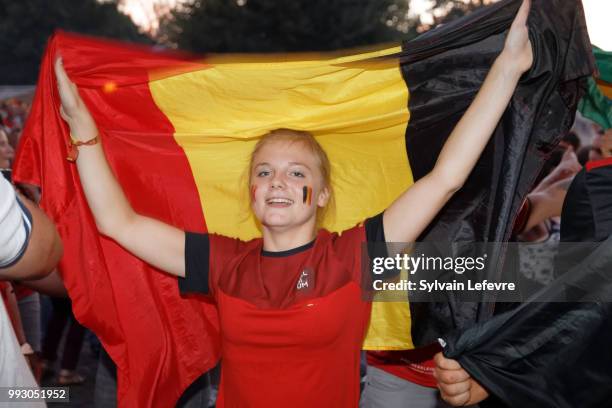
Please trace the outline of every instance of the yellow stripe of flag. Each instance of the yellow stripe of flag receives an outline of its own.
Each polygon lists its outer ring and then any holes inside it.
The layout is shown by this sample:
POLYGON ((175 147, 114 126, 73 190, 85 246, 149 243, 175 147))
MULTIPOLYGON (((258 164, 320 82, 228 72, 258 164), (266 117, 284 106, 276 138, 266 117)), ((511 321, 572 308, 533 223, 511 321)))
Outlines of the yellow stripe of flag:
MULTIPOLYGON (((292 56, 291 60, 277 62, 255 57, 229 61, 221 57, 208 57, 206 69, 150 81, 150 89, 156 104, 174 125, 176 142, 184 149, 195 179, 209 231, 247 240, 261 235, 250 212, 246 172, 250 154, 258 137, 273 129, 288 128, 312 132, 328 154, 332 165, 332 180, 338 212, 327 215, 322 226, 332 231, 342 231, 385 209, 413 180, 406 153, 405 132, 409 118, 407 89, 396 58, 384 58, 402 51, 399 47, 345 56, 292 56)), ((373 303, 372 322, 364 346, 368 349, 402 349, 413 348, 410 332, 410 314, 407 302, 391 303, 373 303)))

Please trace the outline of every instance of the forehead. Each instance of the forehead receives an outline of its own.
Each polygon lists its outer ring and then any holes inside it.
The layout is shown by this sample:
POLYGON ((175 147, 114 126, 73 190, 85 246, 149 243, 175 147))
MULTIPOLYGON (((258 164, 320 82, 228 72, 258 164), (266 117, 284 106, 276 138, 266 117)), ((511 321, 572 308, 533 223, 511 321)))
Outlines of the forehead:
POLYGON ((297 141, 279 140, 274 140, 266 143, 258 150, 253 159, 253 164, 257 165, 265 162, 274 165, 279 165, 291 163, 300 163, 315 169, 318 165, 318 161, 316 156, 312 151, 305 143, 297 141))

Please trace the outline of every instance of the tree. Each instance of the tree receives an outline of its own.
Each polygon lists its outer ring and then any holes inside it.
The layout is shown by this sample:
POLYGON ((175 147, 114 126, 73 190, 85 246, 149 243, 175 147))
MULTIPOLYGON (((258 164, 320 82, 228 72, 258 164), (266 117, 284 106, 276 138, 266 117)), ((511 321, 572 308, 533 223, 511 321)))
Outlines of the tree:
POLYGON ((36 82, 40 62, 48 37, 57 29, 138 42, 152 43, 151 39, 140 33, 129 17, 118 11, 116 1, 99 2, 95 0, 23 0, 19 1, 9 0, 0 0, 0 53, 1 57, 0 72, 0 84, 28 84, 36 82))
POLYGON ((401 40, 415 34, 416 21, 408 20, 407 13, 408 9, 406 0, 194 0, 177 8, 164 18, 161 25, 160 38, 165 42, 186 50, 198 52, 276 52, 333 50, 401 40))

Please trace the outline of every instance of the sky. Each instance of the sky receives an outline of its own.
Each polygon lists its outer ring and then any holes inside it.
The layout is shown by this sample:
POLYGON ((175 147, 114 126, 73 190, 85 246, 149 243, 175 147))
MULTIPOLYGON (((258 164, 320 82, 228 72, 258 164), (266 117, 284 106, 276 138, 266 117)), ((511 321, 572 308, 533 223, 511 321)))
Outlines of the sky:
MULTIPOLYGON (((612 0, 582 0, 585 11, 587 26, 591 40, 591 43, 607 51, 612 51, 612 0)), ((155 4, 171 5, 184 0, 124 0, 124 4, 123 11, 130 15, 136 24, 144 27, 155 26, 156 23, 153 10, 155 4)), ((427 23, 430 0, 410 0, 410 11, 412 15, 418 15, 422 14, 427 23)))
POLYGON ((607 51, 612 51, 612 1, 608 0, 583 0, 583 4, 585 12, 590 39, 592 44, 607 51))
POLYGON ((119 8, 122 11, 130 16, 136 25, 142 27, 146 30, 153 28, 154 31, 157 27, 157 19, 154 9, 156 5, 161 5, 173 7, 178 3, 185 1, 186 0, 123 0, 119 8))

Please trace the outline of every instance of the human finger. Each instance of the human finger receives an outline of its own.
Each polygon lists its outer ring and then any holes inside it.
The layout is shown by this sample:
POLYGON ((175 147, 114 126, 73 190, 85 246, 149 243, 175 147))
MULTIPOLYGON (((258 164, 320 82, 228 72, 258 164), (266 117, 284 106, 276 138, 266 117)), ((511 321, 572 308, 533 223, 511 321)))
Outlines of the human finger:
POLYGON ((459 394, 450 394, 446 393, 443 389, 440 389, 440 395, 443 400, 449 404, 453 406, 463 406, 467 404, 471 396, 469 391, 464 392, 459 394))
POLYGON ((462 369, 461 365, 457 361, 452 359, 448 359, 440 352, 434 356, 434 361, 437 367, 438 367, 444 370, 455 370, 462 369))
POLYGON ((451 384, 442 383, 438 382, 438 388, 442 391, 447 395, 451 396, 455 396, 460 395, 465 393, 469 393, 471 386, 470 381, 464 381, 451 384))
POLYGON ((463 382, 467 381, 471 378, 469 374, 466 370, 461 369, 455 370, 445 370, 439 369, 435 374, 435 378, 440 382, 447 384, 451 384, 463 382))
POLYGON ((62 117, 66 119, 71 116, 72 111, 76 108, 77 105, 78 91, 76 87, 72 82, 68 76, 63 65, 63 61, 61 57, 57 57, 55 61, 54 67, 60 99, 63 107, 63 113, 62 117))

